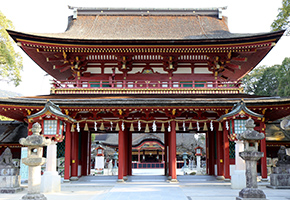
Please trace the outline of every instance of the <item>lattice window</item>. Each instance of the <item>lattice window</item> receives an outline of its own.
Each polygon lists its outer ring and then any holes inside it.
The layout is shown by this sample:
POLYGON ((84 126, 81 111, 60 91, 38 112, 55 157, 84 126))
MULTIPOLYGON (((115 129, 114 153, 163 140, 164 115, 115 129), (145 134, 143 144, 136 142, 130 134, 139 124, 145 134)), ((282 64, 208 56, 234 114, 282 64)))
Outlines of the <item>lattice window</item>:
POLYGON ((245 131, 246 131, 245 123, 246 125, 246 120, 234 120, 234 131, 236 134, 240 134, 244 132, 245 131))
POLYGON ((229 158, 231 159, 235 159, 235 142, 233 141, 229 141, 229 158))

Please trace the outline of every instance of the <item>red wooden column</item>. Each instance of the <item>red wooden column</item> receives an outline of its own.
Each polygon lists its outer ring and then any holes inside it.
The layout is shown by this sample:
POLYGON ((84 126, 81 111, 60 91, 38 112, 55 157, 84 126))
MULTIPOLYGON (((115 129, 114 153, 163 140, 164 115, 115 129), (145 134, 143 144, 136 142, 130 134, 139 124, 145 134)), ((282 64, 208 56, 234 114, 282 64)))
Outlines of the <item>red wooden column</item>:
POLYGON ((171 170, 171 181, 177 181, 177 176, 176 171, 177 167, 176 156, 176 127, 176 123, 175 121, 171 121, 171 126, 170 141, 169 146, 170 144, 170 165, 169 163, 171 170))
POLYGON ((87 174, 89 175, 91 172, 91 133, 89 133, 88 136, 88 141, 89 139, 88 144, 88 165, 87 174))
POLYGON ((131 176, 132 174, 132 132, 128 131, 128 170, 127 175, 131 176))
POLYGON ((89 157, 88 152, 89 154, 88 150, 88 146, 89 140, 88 136, 90 135, 89 133, 84 131, 83 133, 82 131, 82 142, 81 140, 82 144, 81 146, 82 150, 81 152, 82 157, 81 160, 82 158, 81 165, 82 165, 81 170, 82 173, 80 174, 83 176, 87 176, 88 168, 89 167, 88 164, 89 157))
POLYGON ((214 141, 215 143, 214 139, 215 135, 214 135, 215 133, 211 131, 207 131, 207 134, 209 138, 209 173, 207 174, 211 175, 215 175, 214 167, 215 163, 215 146, 214 141))
POLYGON ((262 141, 261 139, 260 146, 260 151, 264 153, 264 155, 261 159, 261 172, 262 180, 268 181, 267 180, 267 165, 266 156, 267 158, 266 149, 266 136, 265 131, 266 127, 264 122, 261 122, 260 125, 260 132, 264 133, 265 137, 262 141))
POLYGON ((224 179, 224 175, 223 160, 223 133, 222 131, 218 131, 219 123, 216 123, 215 130, 218 130, 216 131, 217 137, 216 135, 217 139, 217 179, 224 179))
POLYGON ((171 161, 171 132, 172 131, 168 132, 168 159, 167 157, 168 161, 168 176, 171 177, 172 175, 172 166, 170 165, 171 161))
POLYGON ((71 125, 70 123, 66 123, 65 142, 65 163, 64 180, 65 182, 69 181, 70 177, 70 173, 71 157, 71 135, 70 128, 71 130, 71 125))
POLYGON ((76 132, 72 132, 72 150, 71 157, 72 161, 71 166, 71 180, 78 180, 78 162, 79 164, 78 156, 79 140, 79 136, 78 132, 74 131, 76 132))
POLYGON ((164 157, 164 175, 167 176, 168 176, 168 155, 167 157, 168 149, 167 151, 168 147, 168 133, 166 130, 164 133, 164 154, 165 152, 164 157))
MULTIPOLYGON (((229 143, 228 134, 228 130, 225 129, 227 128, 223 128, 223 144, 224 142, 223 154, 224 160, 223 158, 224 164, 224 174, 225 180, 230 180, 230 170, 229 153, 229 143)), ((223 123, 223 127, 227 127, 225 125, 225 120, 223 123)))
POLYGON ((206 140, 205 138, 206 146, 206 173, 209 174, 209 173, 210 169, 209 171, 210 166, 209 161, 209 153, 210 155, 209 146, 209 134, 208 133, 204 134, 206 135, 206 140))
POLYGON ((118 141, 119 139, 118 144, 119 153, 118 158, 119 161, 118 166, 118 182, 122 182, 124 181, 123 178, 124 167, 125 151, 125 146, 124 148, 125 142, 125 134, 121 127, 122 127, 122 122, 118 122, 119 124, 120 129, 119 132, 118 141))
POLYGON ((124 153, 125 151, 124 156, 124 167, 123 174, 124 178, 127 178, 128 172, 128 132, 129 132, 125 127, 124 134, 124 153))

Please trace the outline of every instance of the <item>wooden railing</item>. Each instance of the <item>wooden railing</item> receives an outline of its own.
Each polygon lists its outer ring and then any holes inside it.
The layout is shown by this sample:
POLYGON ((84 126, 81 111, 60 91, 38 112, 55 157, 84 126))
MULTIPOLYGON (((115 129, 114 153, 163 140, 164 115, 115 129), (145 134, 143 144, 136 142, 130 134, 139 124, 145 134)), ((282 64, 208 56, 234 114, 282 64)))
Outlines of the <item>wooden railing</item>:
POLYGON ((122 89, 161 89, 176 88, 174 89, 180 88, 184 89, 197 88, 207 88, 211 89, 218 88, 231 88, 235 89, 240 87, 240 82, 230 82, 208 81, 186 81, 188 80, 180 81, 158 81, 136 80, 124 80, 102 81, 58 81, 54 80, 53 84, 53 88, 93 88, 95 89, 100 88, 109 89, 107 88, 122 89))

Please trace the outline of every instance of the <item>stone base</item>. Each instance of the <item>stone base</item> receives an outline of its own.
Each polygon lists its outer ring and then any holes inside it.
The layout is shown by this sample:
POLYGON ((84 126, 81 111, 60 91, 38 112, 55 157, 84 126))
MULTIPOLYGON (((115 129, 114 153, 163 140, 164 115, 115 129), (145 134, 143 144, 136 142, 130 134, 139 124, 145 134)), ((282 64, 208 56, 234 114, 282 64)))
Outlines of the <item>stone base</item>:
POLYGON ((121 182, 120 183, 125 181, 123 180, 125 179, 117 179, 117 182, 121 182))
POLYGON ((72 177, 71 176, 70 181, 75 181, 79 180, 79 177, 72 177))
POLYGON ((8 193, 12 194, 23 191, 23 189, 24 188, 20 187, 13 188, 9 187, 4 188, 6 187, 2 188, 0 188, 0 193, 8 193))
POLYGON ((20 185, 21 177, 18 175, 14 175, 16 176, 0 176, 0 188, 16 188, 20 187, 20 185))
POLYGON ((223 176, 216 176, 216 179, 219 180, 225 180, 225 177, 223 176))
POLYGON ((176 179, 171 179, 170 182, 173 183, 178 183, 178 180, 176 179))
POLYGON ((236 200, 269 200, 265 198, 246 198, 236 197, 236 200))
POLYGON ((273 172, 270 176, 270 185, 269 187, 276 189, 289 189, 290 187, 290 165, 288 164, 286 165, 284 165, 276 167, 273 168, 273 172))
POLYGON ((238 200, 238 199, 240 200, 244 199, 242 200, 266 200, 266 196, 264 192, 261 190, 257 188, 246 188, 242 189, 239 193, 239 197, 235 198, 238 200))
POLYGON ((59 174, 58 176, 58 172, 54 171, 55 172, 49 171, 45 171, 42 177, 41 178, 41 192, 43 193, 56 192, 60 192, 61 190, 61 178, 59 174))
POLYGON ((235 170, 233 174, 231 176, 231 188, 234 189, 242 189, 246 187, 246 179, 245 170, 235 170))
POLYGON ((42 194, 28 194, 24 196, 21 198, 24 200, 47 200, 47 198, 42 194))

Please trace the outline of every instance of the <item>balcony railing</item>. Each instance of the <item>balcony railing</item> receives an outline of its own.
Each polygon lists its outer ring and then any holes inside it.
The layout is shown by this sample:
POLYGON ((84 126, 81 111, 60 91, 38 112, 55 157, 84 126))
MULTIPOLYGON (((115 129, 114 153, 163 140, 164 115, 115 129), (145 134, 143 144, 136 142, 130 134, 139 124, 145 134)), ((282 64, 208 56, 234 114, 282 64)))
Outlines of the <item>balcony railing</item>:
POLYGON ((231 82, 209 81, 173 81, 131 80, 94 81, 58 81, 54 80, 52 90, 51 88, 51 93, 56 94, 87 94, 99 94, 103 93, 108 94, 148 94, 173 94, 184 93, 188 94, 207 93, 213 94, 220 93, 241 93, 240 82, 231 82))

